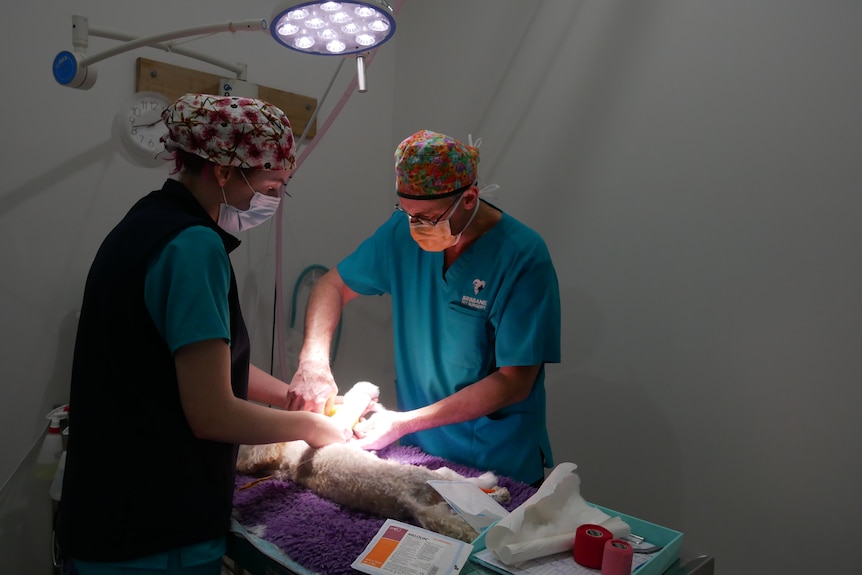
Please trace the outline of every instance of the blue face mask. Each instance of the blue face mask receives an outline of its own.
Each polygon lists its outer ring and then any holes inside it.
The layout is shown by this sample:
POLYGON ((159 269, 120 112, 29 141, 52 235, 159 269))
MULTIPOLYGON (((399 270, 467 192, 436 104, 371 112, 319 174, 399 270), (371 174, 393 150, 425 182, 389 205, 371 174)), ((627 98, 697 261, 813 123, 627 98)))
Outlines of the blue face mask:
POLYGON ((258 226, 271 218, 278 208, 281 196, 275 197, 263 194, 253 189, 242 172, 240 174, 247 185, 253 193, 248 210, 241 210, 227 203, 223 187, 222 191, 224 202, 219 207, 218 225, 224 230, 230 233, 237 233, 258 226))

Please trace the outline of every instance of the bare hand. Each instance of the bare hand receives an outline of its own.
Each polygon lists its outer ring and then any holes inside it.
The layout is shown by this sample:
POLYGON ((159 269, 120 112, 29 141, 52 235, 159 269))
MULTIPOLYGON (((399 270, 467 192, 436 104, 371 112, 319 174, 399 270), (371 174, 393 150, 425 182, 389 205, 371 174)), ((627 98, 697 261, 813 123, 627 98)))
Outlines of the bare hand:
POLYGON ((335 443, 344 443, 353 436, 352 430, 344 428, 335 421, 328 417, 323 415, 314 414, 314 425, 310 428, 305 441, 312 447, 316 448, 335 443))
POLYGON ((356 438, 352 443, 366 450, 376 450, 384 448, 397 440, 405 434, 404 424, 406 420, 403 412, 384 410, 379 410, 371 418, 359 422, 354 426, 353 431, 356 438))
POLYGON ((316 361, 306 361, 300 363, 298 370, 293 377, 289 386, 285 408, 292 411, 308 411, 316 413, 323 413, 327 400, 336 395, 338 390, 330 369, 328 362, 316 361))

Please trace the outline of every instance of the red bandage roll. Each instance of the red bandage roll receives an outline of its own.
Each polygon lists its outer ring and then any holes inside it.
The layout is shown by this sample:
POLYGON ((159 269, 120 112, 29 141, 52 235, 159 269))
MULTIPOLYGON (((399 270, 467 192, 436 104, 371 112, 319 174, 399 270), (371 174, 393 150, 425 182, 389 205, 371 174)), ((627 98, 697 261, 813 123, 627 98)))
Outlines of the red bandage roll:
POLYGON ((607 529, 599 525, 591 524, 583 524, 577 528, 574 541, 573 557, 576 562, 583 566, 594 569, 601 568, 605 544, 609 541, 613 539, 613 534, 607 529))
POLYGON ((601 566, 601 571, 602 575, 630 575, 632 566, 633 556, 633 547, 627 542, 620 539, 613 539, 606 542, 604 546, 603 556, 601 566))

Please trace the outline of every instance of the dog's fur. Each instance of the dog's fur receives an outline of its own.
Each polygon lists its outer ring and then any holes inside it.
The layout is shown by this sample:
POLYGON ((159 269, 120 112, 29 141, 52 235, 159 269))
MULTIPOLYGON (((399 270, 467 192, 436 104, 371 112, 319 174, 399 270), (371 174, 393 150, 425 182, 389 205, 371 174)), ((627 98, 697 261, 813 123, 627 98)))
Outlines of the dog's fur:
MULTIPOLYGON (((382 459, 357 447, 344 444, 334 444, 315 450, 302 440, 254 446, 240 445, 237 469, 241 473, 255 475, 272 475, 305 487, 323 497, 350 508, 398 520, 413 519, 426 529, 471 543, 478 534, 465 520, 458 516, 427 481, 432 480, 466 480, 462 476, 448 468, 433 470, 420 466, 399 463, 382 459)), ((489 472, 479 477, 466 479, 485 489, 496 487, 497 480, 493 473, 489 472)), ((494 498, 500 501, 508 501, 509 494, 505 488, 497 487, 494 498)))

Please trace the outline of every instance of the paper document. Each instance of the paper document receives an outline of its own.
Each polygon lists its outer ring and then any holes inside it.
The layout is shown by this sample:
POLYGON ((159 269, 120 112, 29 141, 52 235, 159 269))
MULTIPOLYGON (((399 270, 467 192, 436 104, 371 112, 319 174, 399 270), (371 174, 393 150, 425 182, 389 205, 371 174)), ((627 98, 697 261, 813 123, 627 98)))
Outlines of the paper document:
POLYGON ((427 481, 470 526, 480 533, 494 523, 509 514, 507 510, 489 495, 473 483, 466 481, 445 481, 432 480, 427 481))
POLYGON ((408 524, 393 520, 388 518, 381 528, 363 552, 351 565, 354 569, 373 575, 453 575, 459 573, 466 563, 473 549, 468 543, 408 524))

